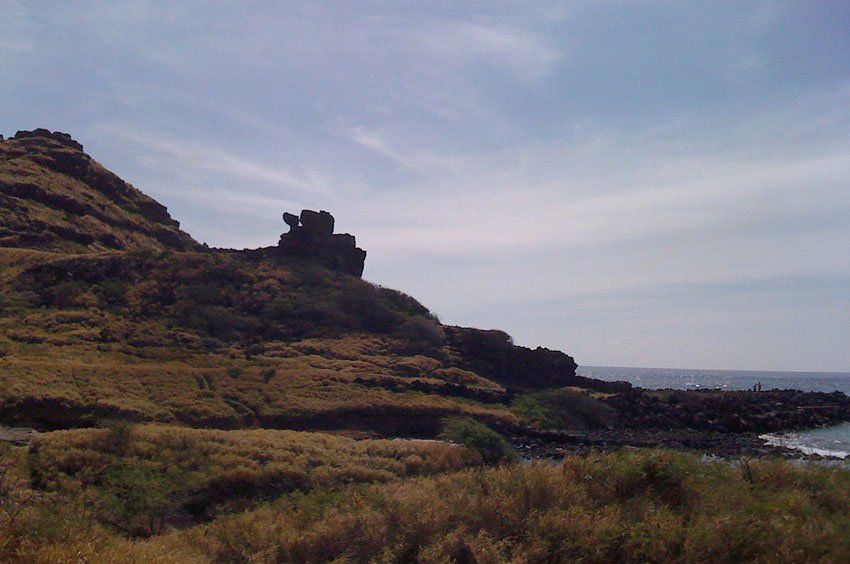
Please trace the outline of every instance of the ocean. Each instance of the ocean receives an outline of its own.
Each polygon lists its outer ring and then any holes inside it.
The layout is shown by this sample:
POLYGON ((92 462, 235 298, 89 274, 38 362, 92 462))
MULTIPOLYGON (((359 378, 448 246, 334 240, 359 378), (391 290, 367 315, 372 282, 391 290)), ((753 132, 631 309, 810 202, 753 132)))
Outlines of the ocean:
MULTIPOLYGON (((611 381, 618 380, 627 381, 637 386, 650 389, 706 389, 747 390, 760 383, 763 389, 792 389, 827 392, 840 391, 850 395, 850 373, 792 372, 736 371, 689 369, 621 367, 579 366, 577 373, 584 376, 611 381)), ((817 454, 848 459, 850 455, 850 422, 834 427, 776 435, 763 435, 770 443, 796 449, 809 454, 817 454)))

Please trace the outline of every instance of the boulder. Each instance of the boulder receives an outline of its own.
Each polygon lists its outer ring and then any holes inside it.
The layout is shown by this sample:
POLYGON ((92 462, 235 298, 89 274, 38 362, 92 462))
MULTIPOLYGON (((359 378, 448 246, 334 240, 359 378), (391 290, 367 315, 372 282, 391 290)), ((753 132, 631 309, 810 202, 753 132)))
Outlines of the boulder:
POLYGON ((298 227, 300 222, 299 217, 293 214, 284 211, 283 215, 283 219, 286 224, 290 226, 290 232, 298 227))
POLYGON ((333 235, 335 221, 333 217, 329 212, 325 211, 316 212, 311 210, 302 210, 300 218, 301 225, 307 235, 313 238, 321 238, 333 235))

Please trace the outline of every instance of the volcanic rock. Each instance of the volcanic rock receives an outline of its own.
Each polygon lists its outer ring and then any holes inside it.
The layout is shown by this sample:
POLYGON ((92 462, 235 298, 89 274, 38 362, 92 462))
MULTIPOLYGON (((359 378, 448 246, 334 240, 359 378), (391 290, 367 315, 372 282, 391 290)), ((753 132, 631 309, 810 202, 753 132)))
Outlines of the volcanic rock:
POLYGON ((366 251, 357 247, 355 237, 349 234, 333 234, 335 222, 334 217, 327 211, 302 210, 300 218, 288 212, 283 214, 283 219, 290 227, 290 231, 282 235, 277 248, 284 254, 315 260, 331 269, 361 277, 365 263, 366 251))
POLYGON ((290 232, 299 226, 300 221, 299 217, 294 214, 287 212, 283 212, 283 219, 286 224, 290 226, 290 232))

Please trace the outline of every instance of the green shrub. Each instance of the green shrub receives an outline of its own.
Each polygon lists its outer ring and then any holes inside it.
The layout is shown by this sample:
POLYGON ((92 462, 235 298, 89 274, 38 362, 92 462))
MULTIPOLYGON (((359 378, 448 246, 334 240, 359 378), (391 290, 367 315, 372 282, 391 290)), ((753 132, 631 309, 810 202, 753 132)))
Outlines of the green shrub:
POLYGON ((125 455, 132 439, 134 423, 123 419, 101 421, 100 426, 108 431, 104 438, 103 450, 121 456, 125 455))
POLYGON ((424 352, 438 348, 445 344, 445 334, 441 325, 429 318, 420 315, 416 315, 403 323, 394 334, 410 342, 412 350, 424 352))
POLYGON ((103 306, 120 306, 125 304, 126 299, 127 283, 121 281, 111 280, 107 280, 98 284, 94 287, 94 291, 103 306))
POLYGON ((497 464, 501 462, 508 462, 516 460, 516 453, 502 435, 482 423, 468 417, 451 417, 444 420, 441 437, 447 440, 458 443, 479 453, 486 464, 497 464))
POLYGON ((188 318, 188 326, 203 331, 215 338, 225 340, 242 333, 250 334, 258 330, 260 324, 256 319, 240 315, 227 308, 218 306, 203 306, 193 311, 188 318))
POLYGON ((582 392, 573 391, 566 389, 560 389, 522 394, 512 402, 512 410, 538 427, 561 429, 589 429, 610 427, 615 421, 616 415, 615 410, 606 404, 582 392))
POLYGON ((77 280, 67 280, 48 287, 42 288, 40 293, 43 303, 50 306, 62 308, 76 307, 78 298, 88 290, 89 286, 85 282, 77 280))
POLYGON ((161 533, 165 526, 165 520, 179 504, 185 492, 182 486, 183 480, 179 473, 174 471, 164 471, 162 467, 153 463, 139 460, 122 460, 107 468, 100 488, 99 511, 102 520, 133 536, 148 536, 161 533))
POLYGON ((381 294, 376 287, 358 280, 354 280, 344 288, 346 292, 340 297, 342 309, 345 313, 353 327, 371 332, 390 333, 405 321, 405 316, 381 298, 381 294))
POLYGON ((435 322, 439 323, 439 319, 424 306, 414 298, 402 292, 380 286, 374 286, 380 300, 392 308, 408 315, 422 316, 435 322))

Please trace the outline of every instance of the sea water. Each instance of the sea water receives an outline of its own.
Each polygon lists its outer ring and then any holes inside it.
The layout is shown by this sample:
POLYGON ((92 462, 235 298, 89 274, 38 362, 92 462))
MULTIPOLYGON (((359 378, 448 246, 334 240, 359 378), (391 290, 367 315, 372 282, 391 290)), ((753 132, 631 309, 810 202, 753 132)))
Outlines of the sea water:
MULTIPOLYGON (((755 385, 760 384, 763 390, 776 389, 791 389, 825 392, 841 391, 850 396, 850 373, 792 372, 733 371, 691 369, 580 366, 576 373, 589 377, 611 381, 617 380, 626 381, 640 387, 652 389, 703 389, 752 390, 755 385)), ((850 458, 850 422, 837 426, 798 432, 763 436, 770 444, 793 448, 809 454, 817 454, 842 458, 850 458)))

